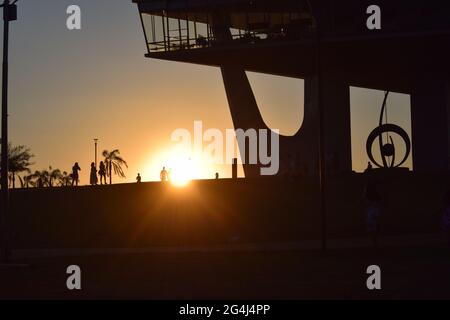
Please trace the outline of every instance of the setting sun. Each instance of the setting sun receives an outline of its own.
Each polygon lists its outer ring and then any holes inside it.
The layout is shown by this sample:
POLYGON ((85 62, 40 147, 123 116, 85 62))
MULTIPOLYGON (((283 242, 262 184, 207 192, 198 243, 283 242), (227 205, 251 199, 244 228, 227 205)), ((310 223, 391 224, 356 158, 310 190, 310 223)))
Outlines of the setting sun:
POLYGON ((179 159, 173 159, 169 165, 169 181, 175 186, 180 187, 188 185, 191 180, 195 178, 196 171, 193 161, 190 159, 183 158, 179 159))
POLYGON ((213 179, 215 172, 223 172, 220 167, 217 167, 214 163, 211 157, 205 154, 202 156, 188 150, 176 146, 160 151, 157 156, 153 156, 146 161, 144 176, 149 178, 150 180, 157 181, 161 180, 160 175, 161 170, 165 169, 167 173, 168 179, 173 186, 179 187, 183 187, 189 184, 190 181, 197 179, 213 179))

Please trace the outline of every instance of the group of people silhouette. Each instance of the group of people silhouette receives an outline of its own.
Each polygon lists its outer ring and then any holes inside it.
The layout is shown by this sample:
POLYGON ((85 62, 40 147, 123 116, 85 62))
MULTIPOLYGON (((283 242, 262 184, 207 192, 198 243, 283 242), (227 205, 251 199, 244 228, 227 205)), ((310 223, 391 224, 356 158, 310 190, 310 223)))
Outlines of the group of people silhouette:
MULTIPOLYGON (((107 184, 106 179, 107 172, 105 163, 102 161, 100 161, 99 168, 98 172, 94 162, 91 163, 90 174, 90 185, 98 185, 98 175, 100 178, 100 185, 107 184)), ((79 171, 81 171, 81 167, 79 165, 76 161, 72 168, 72 172, 71 176, 72 180, 71 186, 78 186, 79 182, 79 171)), ((168 172, 164 166, 160 173, 160 178, 162 182, 170 181, 170 169, 168 172)), ((142 178, 139 172, 136 178, 136 183, 142 183, 142 178)))
MULTIPOLYGON (((90 176, 90 184, 93 185, 97 185, 98 183, 98 174, 100 177, 100 184, 106 184, 106 173, 107 175, 106 167, 103 161, 100 162, 98 173, 96 166, 94 162, 91 163, 90 176)), ((72 172, 71 176, 72 180, 72 186, 78 186, 79 180, 79 171, 81 171, 81 167, 79 165, 76 161, 72 168, 72 172)))
MULTIPOLYGON (((106 184, 106 173, 107 175, 106 167, 103 161, 100 161, 99 167, 98 174, 100 177, 100 184, 102 185, 103 183, 106 184)), ((97 170, 96 166, 94 162, 91 163, 90 180, 90 184, 93 185, 97 185, 98 183, 97 170)))
MULTIPOLYGON (((98 172, 94 162, 91 163, 90 174, 90 185, 98 185, 98 175, 100 178, 100 185, 107 184, 106 179, 107 172, 105 163, 102 161, 100 161, 99 168, 98 172)), ((79 182, 79 171, 81 171, 81 167, 79 165, 76 161, 72 168, 72 172, 71 176, 72 180, 71 186, 78 186, 79 182)), ((164 166, 160 173, 160 178, 162 182, 170 181, 170 168, 168 172, 164 166)), ((136 183, 142 183, 142 178, 139 172, 136 178, 136 183)), ((218 173, 216 177, 218 179, 218 173)))

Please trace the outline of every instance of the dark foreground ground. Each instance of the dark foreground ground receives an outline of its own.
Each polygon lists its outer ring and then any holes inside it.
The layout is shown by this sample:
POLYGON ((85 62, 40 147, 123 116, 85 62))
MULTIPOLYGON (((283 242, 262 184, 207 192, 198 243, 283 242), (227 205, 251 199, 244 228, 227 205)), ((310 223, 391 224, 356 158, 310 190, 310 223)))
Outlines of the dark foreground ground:
POLYGON ((276 249, 227 251, 219 250, 188 252, 177 251, 129 252, 107 252, 100 254, 74 252, 65 256, 50 256, 46 254, 16 260, 29 266, 0 266, 0 299, 150 299, 337 299, 401 299, 405 298, 420 299, 450 299, 450 249, 440 244, 433 244, 382 248, 376 252, 363 248, 332 249, 325 255, 316 250, 276 249), (75 292, 66 289, 66 267, 73 264, 80 265, 82 272, 82 290, 75 292), (366 268, 373 264, 380 265, 382 273, 382 291, 369 291, 366 286, 366 268))
MULTIPOLYGON (((72 188, 42 188, 20 189, 11 191, 11 240, 14 248, 21 249, 117 248, 145 248, 159 246, 194 246, 224 245, 237 238, 244 243, 291 242, 320 239, 322 224, 317 179, 312 177, 300 177, 291 179, 274 177, 255 179, 229 179, 193 181, 184 188, 177 188, 161 182, 72 188)), ((378 188, 382 198, 382 212, 380 223, 384 235, 418 234, 440 232, 443 199, 450 177, 439 175, 397 174, 393 171, 392 176, 376 175, 372 179, 379 181, 378 188)), ((360 173, 328 178, 326 198, 327 216, 327 234, 334 238, 366 236, 364 189, 369 177, 360 173)))

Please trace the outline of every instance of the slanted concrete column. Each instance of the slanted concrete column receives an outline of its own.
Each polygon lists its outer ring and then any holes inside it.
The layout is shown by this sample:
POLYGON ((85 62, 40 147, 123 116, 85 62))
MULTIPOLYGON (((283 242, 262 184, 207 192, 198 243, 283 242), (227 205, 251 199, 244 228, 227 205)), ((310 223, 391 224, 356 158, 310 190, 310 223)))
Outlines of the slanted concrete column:
MULTIPOLYGON (((349 86, 343 79, 327 68, 322 80, 322 96, 325 113, 324 125, 325 129, 325 138, 326 158, 330 173, 350 172, 352 170, 351 151, 350 109, 349 86)), ((303 125, 297 134, 292 137, 280 136, 280 169, 279 174, 292 174, 292 172, 301 172, 309 174, 317 174, 318 162, 318 87, 317 77, 311 77, 305 81, 305 108, 303 125)), ((244 69, 237 61, 230 61, 221 65, 222 76, 235 129, 241 129, 245 131, 252 129, 268 129, 262 118, 251 86, 244 69)), ((231 40, 230 30, 226 26, 227 17, 215 12, 212 16, 212 30, 217 40, 226 42, 231 40)), ((243 160, 246 177, 255 177, 260 176, 260 164, 249 164, 248 152, 250 148, 246 143, 240 143, 239 150, 246 156, 243 160)))
MULTIPOLYGON (((229 106, 235 130, 241 129, 246 132, 250 129, 254 129, 257 133, 259 129, 268 129, 263 120, 261 115, 248 78, 245 71, 242 67, 230 66, 222 66, 221 70, 229 106)), ((260 171, 261 165, 257 164, 251 164, 250 161, 249 153, 251 149, 249 145, 249 139, 239 145, 240 154, 246 158, 242 159, 245 175, 247 177, 255 177, 260 176, 260 171)))
MULTIPOLYGON (((221 66, 221 72, 228 102, 235 130, 241 129, 245 132, 253 129, 258 133, 260 129, 268 129, 263 120, 261 115, 252 89, 244 68, 234 61, 221 66)), ((214 36, 218 42, 225 42, 233 40, 231 34, 229 27, 229 17, 219 12, 213 12, 212 17, 211 25, 214 36)), ((244 171, 247 178, 260 176, 260 170, 261 166, 259 162, 255 164, 250 163, 250 157, 249 153, 252 149, 249 144, 250 140, 246 139, 245 141, 238 141, 239 145, 239 149, 242 159, 244 171)), ((258 153, 259 147, 259 139, 257 135, 256 142, 256 150, 258 153)))
POLYGON ((411 94, 411 113, 412 135, 413 163, 413 170, 417 172, 440 172, 448 170, 449 164, 449 147, 450 99, 450 94, 449 83, 442 78, 434 76, 426 76, 414 84, 411 94))
MULTIPOLYGON (((325 76, 322 85, 322 95, 324 110, 324 119, 326 160, 329 174, 335 174, 352 171, 351 148, 350 108, 349 86, 337 76, 325 76)), ((312 77, 305 80, 305 102, 303 123, 298 133, 292 137, 280 136, 280 174, 295 171, 314 175, 318 173, 318 137, 319 132, 318 123, 319 114, 318 105, 318 84, 317 77, 312 77), (290 168, 294 165, 300 168, 290 168)), ((268 129, 263 120, 251 87, 245 72, 242 68, 233 66, 222 66, 221 69, 230 109, 235 129, 241 129, 245 131, 249 129, 268 129)), ((248 152, 250 148, 242 143, 239 147, 241 153, 247 156, 243 159, 246 178, 260 176, 260 165, 249 164, 248 152)))

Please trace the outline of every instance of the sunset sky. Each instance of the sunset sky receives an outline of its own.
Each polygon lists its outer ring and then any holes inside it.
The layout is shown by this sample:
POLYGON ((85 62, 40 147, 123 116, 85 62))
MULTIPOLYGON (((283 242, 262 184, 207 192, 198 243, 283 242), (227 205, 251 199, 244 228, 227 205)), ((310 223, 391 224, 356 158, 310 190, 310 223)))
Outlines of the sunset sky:
MULTIPOLYGON (((117 182, 133 182, 139 171, 145 181, 158 180, 160 168, 168 163, 167 155, 174 144, 170 139, 172 131, 178 128, 192 129, 195 120, 202 120, 205 128, 233 128, 219 69, 186 64, 151 60, 144 57, 146 50, 141 26, 136 6, 129 0, 19 0, 19 20, 11 24, 10 46, 10 103, 9 107, 10 141, 15 145, 24 144, 30 147, 35 155, 33 170, 51 167, 69 171, 76 160, 81 165, 81 184, 88 184, 89 166, 94 159, 94 137, 99 139, 99 159, 103 150, 119 149, 129 165, 126 179, 113 178, 117 182), (66 8, 72 4, 80 5, 82 12, 82 30, 69 31, 66 27, 66 8)), ((303 116, 303 81, 265 75, 249 74, 264 119, 271 128, 279 128, 282 134, 293 134, 300 128, 303 116)), ((366 167, 365 141, 370 131, 377 126, 379 110, 383 97, 383 92, 351 88, 353 166, 358 172, 366 167)), ((410 132, 409 109, 409 95, 394 94, 389 101, 389 120, 400 125, 410 132)), ((223 178, 231 176, 231 167, 203 167, 195 178, 212 178, 217 170, 223 178)))

